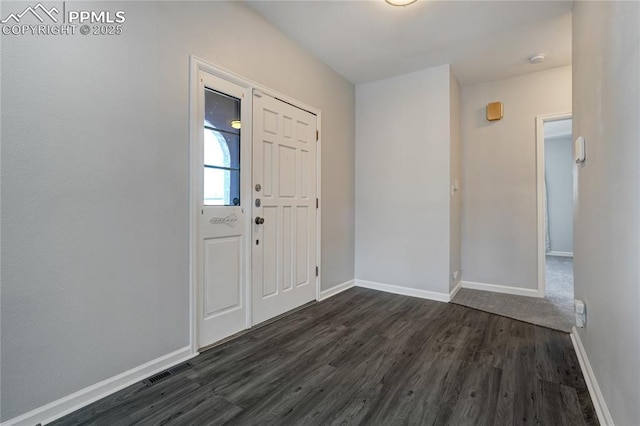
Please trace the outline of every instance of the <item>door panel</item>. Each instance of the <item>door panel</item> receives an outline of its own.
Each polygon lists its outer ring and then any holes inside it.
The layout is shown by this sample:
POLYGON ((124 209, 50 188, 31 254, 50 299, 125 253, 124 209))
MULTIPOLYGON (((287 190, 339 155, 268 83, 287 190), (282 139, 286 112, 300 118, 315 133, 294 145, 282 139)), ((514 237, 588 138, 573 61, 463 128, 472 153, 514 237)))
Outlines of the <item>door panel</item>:
POLYGON ((283 291, 287 291, 291 289, 293 285, 293 262, 294 258, 293 251, 293 237, 295 229, 292 217, 292 206, 283 206, 282 233, 282 252, 283 266, 282 270, 283 276, 283 291))
POLYGON ((300 194, 303 199, 309 199, 309 169, 310 155, 308 150, 300 150, 300 179, 298 182, 300 186, 300 194))
POLYGON ((262 160, 263 164, 263 170, 268 170, 264 175, 262 186, 263 186, 263 191, 262 198, 271 198, 273 195, 273 182, 272 177, 273 177, 271 169, 273 164, 273 142, 272 142, 266 140, 262 142, 263 146, 262 160))
POLYGON ((289 198, 295 197, 296 193, 296 148, 288 145, 280 144, 279 147, 279 177, 278 177, 280 197, 289 198))
POLYGON ((309 221, 309 208, 306 206, 299 206, 295 209, 297 210, 296 233, 297 238, 296 245, 296 279, 297 277, 296 284, 299 286, 309 283, 309 251, 309 231, 308 227, 309 221))
POLYGON ((277 207, 273 206, 265 206, 262 215, 267 223, 271 225, 264 228, 262 235, 263 258, 262 271, 262 297, 272 296, 278 292, 278 243, 277 233, 278 229, 277 222, 277 207))
POLYGON ((316 147, 315 134, 317 127, 316 116, 277 99, 261 94, 255 94, 253 100, 254 121, 253 126, 253 189, 252 250, 252 307, 253 323, 256 324, 288 311, 315 299, 316 293, 315 278, 317 229, 316 192, 316 147), (255 222, 256 217, 264 219, 264 223, 255 222), (259 206, 254 202, 260 200, 259 206))
POLYGON ((241 309, 242 281, 240 271, 241 266, 242 246, 241 236, 225 238, 209 239, 204 240, 204 297, 205 301, 204 314, 204 319, 208 319, 217 314, 226 312, 232 309, 241 309))
POLYGON ((196 251, 197 263, 197 296, 196 305, 198 348, 209 345, 247 328, 247 317, 246 298, 250 227, 250 209, 243 206, 251 204, 250 179, 250 135, 242 132, 242 117, 250 117, 250 106, 244 102, 248 90, 205 72, 200 72, 198 107, 196 113, 198 141, 194 171, 198 185, 198 238, 196 251))

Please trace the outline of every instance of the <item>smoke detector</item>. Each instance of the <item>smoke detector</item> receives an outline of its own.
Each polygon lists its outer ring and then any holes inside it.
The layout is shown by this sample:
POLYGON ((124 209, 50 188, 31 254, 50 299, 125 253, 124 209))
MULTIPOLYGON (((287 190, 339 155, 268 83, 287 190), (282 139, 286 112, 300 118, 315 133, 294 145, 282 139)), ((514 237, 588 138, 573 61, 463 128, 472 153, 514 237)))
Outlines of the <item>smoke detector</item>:
POLYGON ((529 60, 531 64, 535 64, 543 62, 545 59, 545 55, 543 54, 537 54, 530 57, 529 60))

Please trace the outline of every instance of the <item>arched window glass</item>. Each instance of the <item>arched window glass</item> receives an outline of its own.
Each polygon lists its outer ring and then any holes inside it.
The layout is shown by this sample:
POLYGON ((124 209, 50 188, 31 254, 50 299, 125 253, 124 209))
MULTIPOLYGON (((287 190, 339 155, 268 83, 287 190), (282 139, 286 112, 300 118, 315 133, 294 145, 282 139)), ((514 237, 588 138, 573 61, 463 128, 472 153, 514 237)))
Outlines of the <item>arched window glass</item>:
POLYGON ((230 178, 231 170, 215 167, 207 167, 207 165, 219 165, 226 168, 230 168, 230 155, 228 146, 223 136, 218 132, 209 129, 205 129, 204 138, 204 161, 205 165, 204 172, 204 205, 229 205, 230 195, 230 178))

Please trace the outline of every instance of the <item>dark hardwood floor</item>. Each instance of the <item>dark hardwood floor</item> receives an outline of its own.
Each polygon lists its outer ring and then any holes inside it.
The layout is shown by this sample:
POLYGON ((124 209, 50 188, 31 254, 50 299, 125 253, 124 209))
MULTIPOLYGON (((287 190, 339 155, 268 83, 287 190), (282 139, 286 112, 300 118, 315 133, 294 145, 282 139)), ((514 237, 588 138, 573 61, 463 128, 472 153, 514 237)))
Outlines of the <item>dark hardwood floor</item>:
POLYGON ((250 425, 329 425, 340 424, 385 425, 407 424, 414 425, 594 425, 598 423, 569 335, 461 306, 354 288, 209 350, 192 360, 193 368, 150 387, 138 383, 54 422, 59 425, 78 424, 120 425, 138 424, 207 425, 229 424, 250 425))

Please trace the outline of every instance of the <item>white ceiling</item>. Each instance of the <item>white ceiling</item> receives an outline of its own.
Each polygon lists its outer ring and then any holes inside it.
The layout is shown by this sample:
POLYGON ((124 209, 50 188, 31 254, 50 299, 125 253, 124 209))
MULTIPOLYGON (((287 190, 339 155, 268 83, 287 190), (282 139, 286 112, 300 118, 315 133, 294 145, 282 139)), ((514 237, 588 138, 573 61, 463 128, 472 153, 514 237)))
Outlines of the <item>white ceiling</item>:
POLYGON ((392 7, 381 0, 359 1, 248 1, 246 3, 304 48, 355 84, 381 79, 448 63, 452 64, 454 73, 462 85, 499 79, 564 65, 571 64, 571 15, 572 1, 443 1, 421 0, 407 7, 392 7), (530 65, 527 58, 536 53, 545 53, 547 57, 542 64, 530 65))

